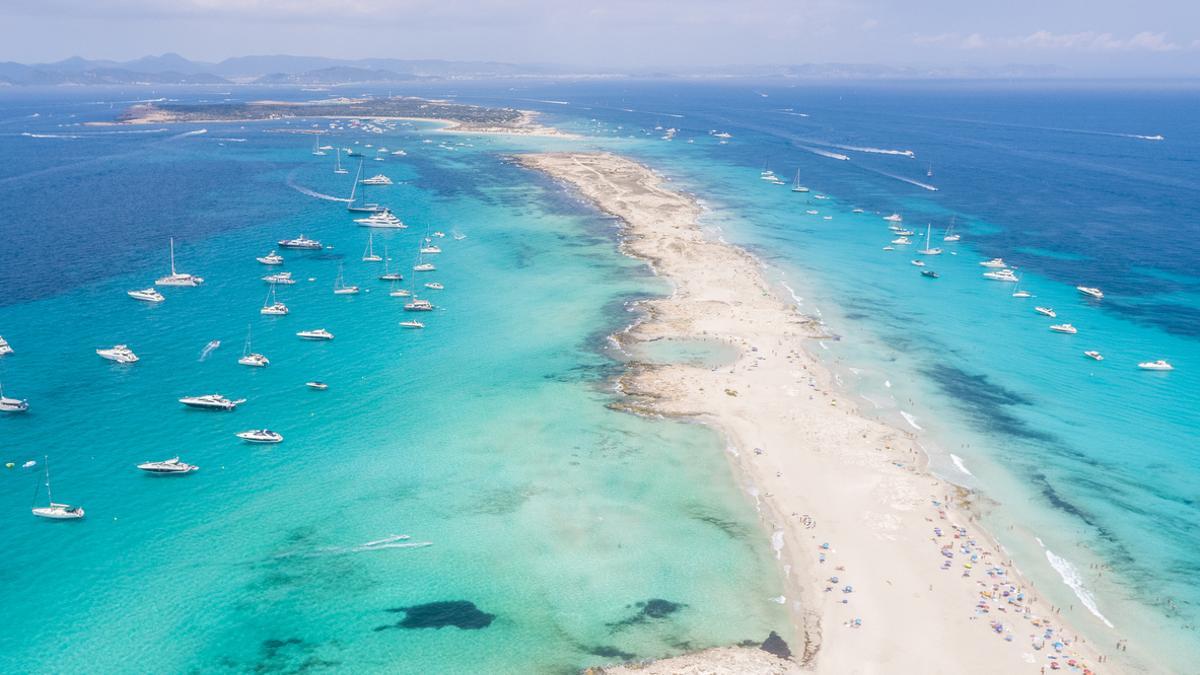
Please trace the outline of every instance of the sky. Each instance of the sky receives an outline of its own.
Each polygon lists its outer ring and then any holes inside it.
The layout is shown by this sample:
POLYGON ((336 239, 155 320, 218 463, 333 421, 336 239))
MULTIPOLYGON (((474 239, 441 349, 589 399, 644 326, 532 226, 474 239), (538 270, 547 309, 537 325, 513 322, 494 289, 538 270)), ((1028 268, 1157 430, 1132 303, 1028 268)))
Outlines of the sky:
POLYGON ((738 64, 862 63, 926 67, 997 66, 1007 64, 1054 64, 1084 76, 1200 76, 1200 0, 824 0, 343 0, 0 0, 0 61, 49 62, 77 55, 88 58, 122 60, 172 51, 202 62, 252 54, 288 54, 345 58, 379 57, 547 63, 595 67, 681 67, 738 64))

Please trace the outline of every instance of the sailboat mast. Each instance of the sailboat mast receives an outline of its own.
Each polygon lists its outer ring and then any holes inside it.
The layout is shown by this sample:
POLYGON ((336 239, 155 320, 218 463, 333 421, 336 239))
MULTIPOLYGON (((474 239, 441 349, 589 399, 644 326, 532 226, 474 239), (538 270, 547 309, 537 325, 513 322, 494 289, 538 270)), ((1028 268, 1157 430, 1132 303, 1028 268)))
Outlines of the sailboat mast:
POLYGON ((173 236, 170 240, 170 255, 171 273, 172 277, 176 275, 173 243, 173 236))
POLYGON ((48 498, 48 502, 52 504, 53 502, 51 488, 50 477, 48 465, 48 455, 44 456, 45 474, 45 483, 47 488, 48 498))

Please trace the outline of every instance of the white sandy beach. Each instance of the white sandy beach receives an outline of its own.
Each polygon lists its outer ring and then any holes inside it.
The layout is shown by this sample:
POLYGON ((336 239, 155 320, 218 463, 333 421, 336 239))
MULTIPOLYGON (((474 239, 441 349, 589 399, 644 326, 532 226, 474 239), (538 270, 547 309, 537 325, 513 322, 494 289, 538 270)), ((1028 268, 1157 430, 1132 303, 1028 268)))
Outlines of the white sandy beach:
POLYGON ((997 547, 973 521, 966 493, 926 472, 924 456, 909 434, 858 415, 853 404, 836 392, 829 373, 806 350, 822 329, 767 283, 761 263, 742 249, 707 238, 698 225, 701 208, 689 197, 672 190, 648 168, 612 154, 540 154, 520 157, 522 163, 564 182, 602 210, 621 218, 625 253, 646 261, 675 288, 673 295, 639 303, 647 318, 616 338, 636 355, 639 341, 716 339, 738 348, 736 363, 721 367, 637 364, 620 381, 625 407, 635 412, 700 420, 725 436, 737 479, 747 486, 758 506, 767 545, 772 546, 786 581, 795 630, 784 636, 794 656, 786 662, 753 648, 723 648, 640 666, 612 667, 605 672, 682 673, 750 672, 891 673, 1039 673, 1059 662, 1064 672, 1117 672, 1113 664, 1100 662, 1100 652, 1078 640, 1029 589, 997 547), (1059 640, 1067 642, 1058 653, 1053 644, 1059 640))

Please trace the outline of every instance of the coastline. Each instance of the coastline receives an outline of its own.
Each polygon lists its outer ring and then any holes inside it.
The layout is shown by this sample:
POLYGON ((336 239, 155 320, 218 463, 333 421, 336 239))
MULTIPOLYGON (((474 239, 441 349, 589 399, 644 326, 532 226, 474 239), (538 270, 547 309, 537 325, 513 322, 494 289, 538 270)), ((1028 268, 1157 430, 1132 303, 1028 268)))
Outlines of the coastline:
MULTIPOLYGON (((928 473, 925 456, 909 434, 858 415, 852 403, 834 392, 831 373, 807 352, 804 342, 821 337, 820 328, 766 281, 761 263, 742 249, 707 238, 697 223, 702 210, 693 199, 662 186, 663 181, 646 167, 613 154, 556 154, 520 155, 519 162, 564 183, 623 224, 622 252, 645 262, 675 287, 672 295, 638 303, 646 318, 613 338, 631 353, 658 341, 719 343, 737 349, 732 365, 633 364, 617 383, 623 398, 616 406, 634 413, 692 419, 712 427, 726 439, 733 469, 753 497, 786 582, 793 631, 786 639, 794 655, 786 667, 824 672, 1038 672, 1054 660, 1074 659, 1095 669, 1101 653, 1074 636, 1021 578, 998 545, 975 523, 969 493, 928 473), (1066 646, 1057 654, 1052 643, 1065 638, 1066 646)), ((721 673, 712 655, 746 647, 687 654, 676 668, 721 673)), ((740 672, 782 672, 776 664, 740 672)), ((1103 663, 1102 672, 1118 672, 1113 663, 1103 663)))

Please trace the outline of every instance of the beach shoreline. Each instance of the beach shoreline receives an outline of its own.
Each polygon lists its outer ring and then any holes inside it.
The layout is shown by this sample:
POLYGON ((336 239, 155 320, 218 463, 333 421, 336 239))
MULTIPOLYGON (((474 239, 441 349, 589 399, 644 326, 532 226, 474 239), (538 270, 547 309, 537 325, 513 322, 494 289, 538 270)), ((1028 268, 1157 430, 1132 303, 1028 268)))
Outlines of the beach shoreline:
MULTIPOLYGON (((664 180, 640 164, 613 154, 556 153, 519 156, 520 163, 564 183, 600 210, 617 217, 622 226, 622 252, 647 263, 675 289, 670 296, 639 301, 643 319, 613 337, 627 352, 660 340, 720 342, 738 350, 732 365, 637 362, 619 378, 617 407, 635 413, 693 420, 709 425, 726 440, 730 463, 754 500, 785 583, 793 630, 786 638, 793 655, 788 667, 825 672, 1036 672, 1054 662, 1085 664, 1095 672, 1119 672, 1115 663, 1100 663, 1100 652, 1075 636, 1019 575, 997 542, 979 527, 968 491, 929 474, 926 457, 911 434, 858 415, 854 404, 835 390, 830 371, 809 354, 805 344, 825 336, 819 323, 806 316, 765 278, 762 262, 740 248, 710 239, 700 228, 701 207, 691 197, 663 186, 664 180), (1068 643, 1056 654, 1054 642, 1068 643)), ((719 672, 702 652, 683 657, 700 672, 719 672)))

